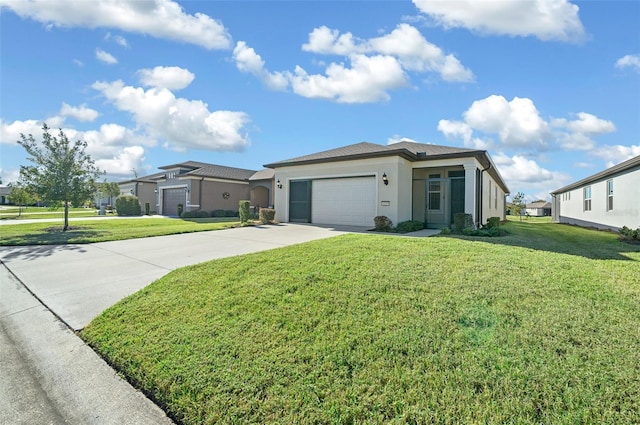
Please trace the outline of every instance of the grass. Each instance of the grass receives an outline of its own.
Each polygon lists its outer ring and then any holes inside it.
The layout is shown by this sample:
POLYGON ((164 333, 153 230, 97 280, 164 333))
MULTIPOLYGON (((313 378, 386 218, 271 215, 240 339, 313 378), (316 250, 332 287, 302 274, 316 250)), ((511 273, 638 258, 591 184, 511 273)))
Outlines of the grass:
POLYGON ((180 424, 244 423, 351 423, 606 424, 640 424, 640 247, 619 242, 613 234, 545 223, 510 222, 506 226, 511 235, 498 238, 437 237, 424 239, 374 235, 346 235, 267 252, 209 262, 177 270, 105 311, 82 332, 82 337, 114 367, 156 401, 180 424))
MULTIPOLYGON (((61 208, 54 210, 43 207, 30 207, 22 208, 21 213, 18 208, 19 207, 2 207, 0 210, 0 220, 19 220, 34 219, 57 218, 64 218, 64 210, 61 208)), ((89 217, 97 217, 97 210, 85 208, 69 208, 69 216, 74 218, 89 217)))
POLYGON ((70 230, 62 233, 62 223, 42 223, 14 224, 2 226, 2 237, 0 241, 0 246, 47 245, 52 245, 74 243, 78 244, 110 241, 202 231, 223 229, 238 224, 237 218, 180 219, 160 218, 146 218, 123 219, 125 218, 83 220, 70 222, 70 230))

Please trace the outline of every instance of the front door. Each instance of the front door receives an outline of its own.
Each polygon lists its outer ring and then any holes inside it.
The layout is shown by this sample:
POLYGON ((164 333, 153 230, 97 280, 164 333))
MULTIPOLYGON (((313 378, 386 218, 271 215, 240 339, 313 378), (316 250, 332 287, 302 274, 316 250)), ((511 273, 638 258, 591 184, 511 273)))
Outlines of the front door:
POLYGON ((452 178, 450 181, 450 205, 451 203, 450 212, 450 223, 453 223, 454 221, 455 214, 465 212, 465 178, 452 178))
POLYGON ((289 222, 298 222, 311 223, 311 180, 301 180, 299 181, 290 181, 289 192, 289 222))

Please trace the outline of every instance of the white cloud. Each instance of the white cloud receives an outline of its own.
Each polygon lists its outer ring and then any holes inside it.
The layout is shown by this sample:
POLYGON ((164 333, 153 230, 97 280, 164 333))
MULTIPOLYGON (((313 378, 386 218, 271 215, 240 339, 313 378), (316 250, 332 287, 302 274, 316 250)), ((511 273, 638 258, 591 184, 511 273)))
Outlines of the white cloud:
POLYGON ((250 119, 246 113, 230 111, 209 111, 207 104, 201 101, 178 98, 166 88, 153 88, 146 90, 139 87, 125 86, 121 80, 112 82, 96 82, 91 86, 115 105, 117 109, 131 113, 137 125, 145 129, 150 136, 164 140, 166 145, 177 150, 184 150, 188 148, 222 151, 240 151, 250 144, 248 135, 241 132, 250 119))
POLYGON ((187 69, 173 66, 174 67, 167 67, 157 66, 152 69, 142 69, 138 71, 141 82, 144 86, 150 87, 165 88, 171 90, 179 90, 185 88, 190 85, 196 76, 187 69))
MULTIPOLYGON (((49 118, 45 121, 49 125, 51 134, 58 137, 58 126, 71 141, 82 140, 87 142, 86 152, 95 160, 99 168, 111 175, 129 175, 131 168, 140 169, 144 156, 144 146, 155 146, 155 141, 143 135, 137 134, 131 130, 117 124, 102 124, 98 130, 80 131, 73 128, 64 127, 64 116, 49 118), (57 121, 56 125, 52 125, 51 121, 57 121)), ((14 143, 20 139, 20 134, 28 135, 32 134, 37 142, 42 139, 42 121, 36 120, 15 121, 9 124, 0 121, 0 132, 1 136, 0 143, 14 143)), ((13 181, 12 177, 8 176, 6 181, 13 181)))
POLYGON ((463 113, 463 121, 439 120, 438 129, 449 139, 461 138, 467 147, 486 149, 494 144, 487 136, 497 135, 500 148, 524 148, 542 151, 556 146, 568 150, 590 150, 596 145, 592 137, 616 131, 613 122, 599 118, 595 115, 584 112, 577 113, 575 120, 559 119, 544 120, 531 99, 514 97, 510 102, 502 96, 492 95, 484 99, 474 101, 469 109, 463 113), (480 137, 477 133, 485 136, 480 137))
POLYGON ((260 55, 243 41, 237 42, 233 55, 237 67, 240 71, 254 75, 270 88, 278 90, 285 90, 289 87, 297 94, 304 97, 330 100, 342 103, 365 103, 382 101, 390 99, 389 90, 409 85, 409 76, 406 72, 425 73, 437 73, 445 81, 461 82, 474 81, 473 73, 462 65, 460 61, 452 54, 446 54, 438 47, 427 41, 417 29, 409 24, 404 23, 399 25, 389 34, 366 40, 356 38, 350 33, 341 34, 338 30, 334 30, 324 26, 316 28, 309 34, 308 42, 302 45, 302 51, 326 55, 336 55, 344 57, 343 62, 333 62, 328 65, 316 60, 315 63, 325 67, 324 74, 311 74, 301 66, 297 65, 293 71, 271 72, 265 68, 265 62, 260 55))
POLYGON ((127 40, 122 36, 118 35, 112 35, 109 31, 105 36, 105 40, 109 41, 112 40, 117 44, 123 47, 129 47, 127 40))
POLYGON ((73 61, 76 65, 80 67, 84 67, 84 63, 81 61, 77 59, 73 59, 73 61))
POLYGON ((558 140, 562 147, 569 150, 591 150, 596 144, 590 137, 617 131, 613 122, 601 119, 594 115, 583 112, 575 114, 579 118, 571 121, 566 119, 555 119, 551 121, 551 125, 557 128, 569 130, 558 135, 558 140))
POLYGON ((0 169, 0 177, 2 182, 2 186, 6 186, 11 183, 16 183, 19 179, 20 175, 19 173, 19 169, 6 170, 1 168, 0 169))
POLYGON ((233 51, 233 57, 236 62, 236 66, 240 71, 254 75, 268 87, 274 90, 286 90, 289 84, 287 76, 279 72, 270 72, 264 68, 265 64, 260 55, 256 53, 254 49, 250 47, 243 41, 239 41, 233 51))
POLYGON ((103 50, 98 48, 97 50, 96 48, 96 58, 102 62, 106 63, 107 64, 114 64, 118 63, 118 61, 114 56, 103 50))
POLYGON ((321 54, 332 54, 344 56, 350 56, 356 54, 375 54, 395 57, 405 70, 419 72, 438 72, 444 81, 472 81, 474 77, 472 72, 464 67, 454 55, 450 54, 446 55, 439 47, 427 41, 417 29, 409 24, 404 23, 399 25, 390 33, 383 36, 366 40, 356 40, 351 33, 342 34, 325 26, 314 29, 309 35, 309 42, 302 46, 303 50, 321 54))
POLYGON ((640 145, 632 145, 628 146, 618 145, 612 146, 602 146, 591 152, 593 155, 603 159, 606 163, 607 168, 615 165, 640 155, 640 145))
POLYGON ((63 102, 61 109, 59 113, 65 117, 73 117, 79 121, 83 121, 85 122, 89 121, 93 121, 99 116, 98 112, 90 108, 83 104, 78 107, 74 107, 67 104, 63 102))
POLYGON ((291 83, 294 92, 304 97, 333 100, 342 103, 360 103, 375 102, 389 99, 388 90, 407 85, 407 77, 396 59, 389 56, 376 56, 370 57, 363 55, 353 55, 350 57, 351 67, 346 67, 342 64, 331 63, 326 70, 326 75, 310 75, 301 67, 296 67, 295 73, 289 76, 291 83))
POLYGON ((566 0, 523 0, 513 1, 491 0, 487 1, 465 0, 450 1, 432 0, 413 0, 416 7, 431 18, 435 23, 445 28, 456 28, 461 27, 484 34, 493 34, 513 36, 534 36, 544 41, 555 40, 567 42, 578 42, 585 39, 585 30, 578 15, 579 7, 566 0))
POLYGON ((571 176, 566 173, 548 170, 540 166, 536 161, 520 155, 509 156, 501 152, 493 157, 494 162, 499 170, 505 181, 513 193, 522 192, 526 194, 535 193, 534 197, 528 197, 527 199, 531 200, 543 198, 544 199, 548 198, 548 191, 565 185, 571 180, 571 176))
POLYGON ((629 54, 617 60, 614 67, 621 69, 630 68, 634 71, 640 74, 640 54, 633 55, 629 54))
POLYGON ((0 5, 8 8, 23 18, 30 18, 54 27, 116 28, 122 31, 138 33, 160 38, 198 45, 210 49, 229 49, 231 37, 222 23, 202 13, 186 14, 179 4, 170 0, 141 1, 137 0, 88 1, 66 0, 36 0, 24 1, 0 0, 0 5))
POLYGON ((20 139, 20 135, 23 134, 26 136, 33 134, 35 138, 43 132, 41 131, 43 122, 36 120, 31 120, 21 121, 17 120, 10 123, 6 123, 0 117, 0 144, 14 144, 20 139))

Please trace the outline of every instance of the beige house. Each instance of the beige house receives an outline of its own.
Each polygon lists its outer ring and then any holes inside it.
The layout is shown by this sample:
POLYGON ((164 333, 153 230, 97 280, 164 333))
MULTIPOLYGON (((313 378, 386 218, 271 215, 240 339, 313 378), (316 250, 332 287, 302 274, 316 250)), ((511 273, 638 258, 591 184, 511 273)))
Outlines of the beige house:
POLYGON ((486 151, 407 142, 385 145, 364 142, 265 165, 275 171, 274 201, 277 220, 283 222, 301 222, 331 225, 372 226, 374 216, 387 215, 395 224, 408 220, 424 221, 429 228, 440 228, 451 225, 455 214, 463 212, 471 214, 476 225, 484 224, 490 216, 505 219, 505 198, 509 190, 490 157, 486 151))
POLYGON ((273 206, 273 170, 256 171, 193 161, 186 162, 159 167, 162 172, 118 183, 122 194, 132 194, 138 196, 143 212, 147 204, 151 213, 172 216, 177 216, 179 211, 206 211, 210 213, 215 210, 226 210, 237 211, 240 200, 250 200, 254 208, 273 206))

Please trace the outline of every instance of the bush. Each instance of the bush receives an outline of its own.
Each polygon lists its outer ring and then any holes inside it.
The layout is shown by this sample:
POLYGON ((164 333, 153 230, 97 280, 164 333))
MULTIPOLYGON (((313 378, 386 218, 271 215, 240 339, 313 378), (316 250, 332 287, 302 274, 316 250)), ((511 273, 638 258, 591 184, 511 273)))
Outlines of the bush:
POLYGON ((465 236, 488 237, 497 237, 503 234, 498 227, 494 227, 490 228, 486 228, 480 229, 465 228, 462 232, 465 236))
POLYGON ((422 221, 408 220, 410 221, 406 221, 398 223, 395 230, 400 233, 407 233, 417 231, 424 229, 424 224, 422 221))
POLYGON ((443 229, 442 227, 441 234, 446 235, 452 234, 451 233, 451 229, 448 227, 444 227, 443 229))
POLYGON ((454 216, 454 231, 457 233, 463 233, 463 229, 474 229, 473 219, 471 214, 463 213, 456 213, 454 216))
POLYGON ((210 214, 206 211, 200 210, 198 211, 186 211, 181 214, 181 218, 208 218, 210 214))
POLYGON ((219 218, 226 217, 226 213, 225 210, 218 209, 211 212, 211 217, 219 218))
POLYGON ((119 196, 116 200, 116 211, 119 216, 141 216, 141 206, 139 201, 137 197, 133 195, 125 195, 119 196))
POLYGON ((229 210, 225 210, 224 213, 225 214, 224 217, 239 217, 239 211, 229 210))
POLYGON ((275 211, 274 209, 266 208, 261 208, 259 212, 259 219, 262 225, 263 224, 269 224, 274 222, 275 218, 275 211))
POLYGON ((634 230, 627 227, 628 226, 624 226, 618 231, 621 235, 623 240, 640 241, 640 227, 634 230))
POLYGON ((491 228, 498 228, 500 224, 501 220, 500 217, 489 217, 487 221, 486 227, 490 229, 491 228))
POLYGON ((375 217, 374 218, 374 222, 375 230, 378 231, 390 231, 392 228, 393 224, 391 220, 387 217, 385 216, 377 216, 375 217))
POLYGON ((239 201, 239 215, 241 223, 246 223, 250 220, 251 216, 250 205, 250 201, 246 200, 243 200, 239 201))

